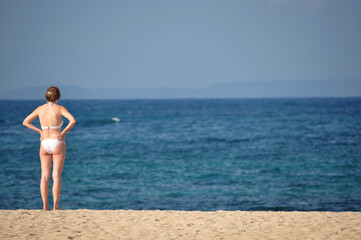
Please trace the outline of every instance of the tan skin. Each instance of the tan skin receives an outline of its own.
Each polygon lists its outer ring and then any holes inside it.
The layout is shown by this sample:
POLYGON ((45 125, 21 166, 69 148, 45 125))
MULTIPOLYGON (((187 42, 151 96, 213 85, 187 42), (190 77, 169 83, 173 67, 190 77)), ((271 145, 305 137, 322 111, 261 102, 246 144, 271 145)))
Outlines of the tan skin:
MULTIPOLYGON (((57 139, 61 141, 65 140, 66 135, 71 128, 75 125, 76 121, 72 114, 70 114, 66 108, 57 104, 58 100, 56 100, 51 107, 49 102, 35 109, 31 114, 27 116, 23 122, 23 125, 39 133, 40 135, 40 141, 47 139, 57 139), (69 124, 61 132, 61 129, 44 129, 42 130, 34 126, 31 122, 38 117, 41 125, 44 126, 56 126, 60 124, 62 120, 62 115, 69 120, 69 124)), ((41 162, 41 169, 42 171, 40 185, 40 189, 43 202, 43 210, 50 210, 48 201, 49 183, 51 168, 51 163, 53 159, 53 171, 52 175, 53 179, 53 190, 52 188, 54 202, 53 209, 56 210, 60 210, 59 203, 61 187, 61 176, 64 165, 66 152, 66 147, 65 142, 60 142, 55 148, 53 154, 49 154, 40 143, 39 153, 41 162)))

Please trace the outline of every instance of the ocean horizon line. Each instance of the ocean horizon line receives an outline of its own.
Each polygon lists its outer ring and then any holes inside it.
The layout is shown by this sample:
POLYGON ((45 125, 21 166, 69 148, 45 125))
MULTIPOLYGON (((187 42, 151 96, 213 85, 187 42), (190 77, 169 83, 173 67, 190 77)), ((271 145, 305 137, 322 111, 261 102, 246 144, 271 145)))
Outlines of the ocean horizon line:
MULTIPOLYGON (((120 100, 128 101, 147 100, 258 100, 256 99, 264 100, 271 99, 269 100, 285 99, 283 100, 290 99, 357 99, 361 98, 361 96, 304 96, 306 97, 298 96, 291 96, 287 97, 283 96, 281 97, 192 97, 186 98, 188 97, 170 98, 71 98, 59 99, 62 101, 69 101, 73 100, 78 101, 97 101, 120 100)), ((0 101, 40 101, 45 100, 42 98, 31 98, 15 99, 7 98, 9 99, 0 99, 0 101)))

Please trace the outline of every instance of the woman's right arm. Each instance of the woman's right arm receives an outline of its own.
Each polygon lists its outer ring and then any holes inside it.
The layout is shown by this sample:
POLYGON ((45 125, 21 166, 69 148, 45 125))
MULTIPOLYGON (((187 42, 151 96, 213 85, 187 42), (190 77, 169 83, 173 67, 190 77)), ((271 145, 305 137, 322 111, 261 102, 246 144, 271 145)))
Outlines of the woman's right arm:
POLYGON ((34 110, 31 114, 26 117, 23 122, 23 125, 39 133, 40 134, 42 134, 42 131, 38 128, 34 126, 31 122, 38 117, 39 106, 38 108, 34 110))

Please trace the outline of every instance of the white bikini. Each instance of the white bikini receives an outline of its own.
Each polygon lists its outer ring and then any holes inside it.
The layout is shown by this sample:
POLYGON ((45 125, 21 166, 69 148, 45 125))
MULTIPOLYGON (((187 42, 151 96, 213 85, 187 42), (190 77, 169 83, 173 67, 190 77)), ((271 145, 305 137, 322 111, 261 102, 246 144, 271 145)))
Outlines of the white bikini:
MULTIPOLYGON (((44 148, 49 154, 53 154, 55 147, 60 143, 65 142, 64 140, 60 141, 59 141, 56 139, 45 139, 41 141, 41 143, 44 148)), ((41 126, 42 129, 60 129, 62 127, 63 123, 63 120, 60 125, 56 126, 51 126, 47 127, 45 126, 41 126)))

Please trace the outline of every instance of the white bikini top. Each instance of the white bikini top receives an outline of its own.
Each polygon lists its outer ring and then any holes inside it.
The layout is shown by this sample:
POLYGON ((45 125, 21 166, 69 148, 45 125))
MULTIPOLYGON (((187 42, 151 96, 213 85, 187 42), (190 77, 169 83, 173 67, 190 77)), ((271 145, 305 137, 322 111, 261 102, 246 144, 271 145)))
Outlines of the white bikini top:
POLYGON ((61 125, 55 126, 48 126, 50 127, 45 126, 41 126, 42 129, 57 129, 62 127, 63 123, 63 121, 59 124, 61 125))

